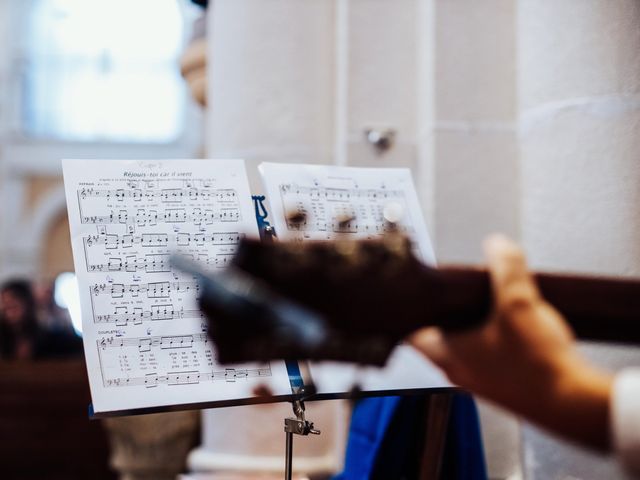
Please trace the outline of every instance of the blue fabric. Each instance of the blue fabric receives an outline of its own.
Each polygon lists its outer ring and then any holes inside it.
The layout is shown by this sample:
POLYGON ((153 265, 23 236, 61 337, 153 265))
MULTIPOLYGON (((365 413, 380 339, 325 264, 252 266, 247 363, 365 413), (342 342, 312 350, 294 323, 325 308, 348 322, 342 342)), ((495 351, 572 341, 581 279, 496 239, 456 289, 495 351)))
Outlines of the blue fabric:
MULTIPOLYGON (((404 479, 416 478, 418 472, 426 422, 424 416, 425 397, 417 396, 407 397, 386 397, 363 399, 356 404, 351 421, 344 471, 333 480, 404 479)), ((479 421, 474 401, 469 395, 455 394, 452 401, 449 422, 441 471, 441 478, 456 480, 486 480, 487 476, 481 439, 479 421)))
POLYGON ((401 397, 381 397, 364 399, 358 402, 354 408, 352 415, 345 460, 344 471, 333 479, 338 480, 344 480, 367 479, 371 478, 375 467, 377 458, 386 433, 393 419, 394 414, 401 402, 401 397))
POLYGON ((452 400, 451 413, 445 449, 441 469, 441 478, 464 480, 487 480, 487 474, 478 413, 474 400, 470 395, 462 394, 455 394, 452 400))

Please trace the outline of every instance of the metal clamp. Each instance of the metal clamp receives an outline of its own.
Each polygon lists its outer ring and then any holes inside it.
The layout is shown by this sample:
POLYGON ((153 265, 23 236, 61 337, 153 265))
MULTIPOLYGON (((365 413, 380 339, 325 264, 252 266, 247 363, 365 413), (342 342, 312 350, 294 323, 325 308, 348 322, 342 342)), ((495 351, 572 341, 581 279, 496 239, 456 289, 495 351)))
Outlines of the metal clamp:
POLYGON ((254 203, 254 208, 259 230, 260 238, 264 241, 270 242, 276 238, 275 228, 267 220, 268 212, 264 204, 265 200, 265 195, 252 195, 252 199, 254 203))
POLYGON ((310 434, 318 435, 322 432, 314 428, 314 423, 306 420, 304 402, 300 400, 295 400, 293 403, 293 409, 296 416, 295 418, 291 417, 285 418, 284 425, 284 431, 288 433, 306 436, 310 434))
POLYGON ((285 469, 285 480, 292 480, 293 443, 293 434, 306 436, 310 434, 318 435, 322 432, 314 428, 314 423, 305 419, 305 408, 303 400, 294 400, 292 403, 293 411, 296 416, 294 417, 285 418, 284 423, 284 430, 286 434, 285 469))

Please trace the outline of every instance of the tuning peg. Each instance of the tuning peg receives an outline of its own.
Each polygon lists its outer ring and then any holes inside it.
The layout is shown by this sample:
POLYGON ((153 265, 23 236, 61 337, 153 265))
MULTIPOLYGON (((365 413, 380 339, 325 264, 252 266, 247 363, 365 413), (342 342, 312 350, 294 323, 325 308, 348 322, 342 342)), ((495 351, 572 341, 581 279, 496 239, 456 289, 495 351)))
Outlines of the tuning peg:
POLYGON ((288 223, 298 226, 306 222, 307 216, 305 212, 297 210, 287 212, 286 217, 288 223))
POLYGON ((337 221, 339 231, 342 231, 348 228, 349 224, 355 220, 357 218, 355 214, 341 214, 337 216, 336 217, 336 223, 337 221))
POLYGON ((396 225, 403 219, 404 215, 404 208, 399 203, 395 202, 390 202, 385 205, 383 209, 383 217, 389 224, 396 225))

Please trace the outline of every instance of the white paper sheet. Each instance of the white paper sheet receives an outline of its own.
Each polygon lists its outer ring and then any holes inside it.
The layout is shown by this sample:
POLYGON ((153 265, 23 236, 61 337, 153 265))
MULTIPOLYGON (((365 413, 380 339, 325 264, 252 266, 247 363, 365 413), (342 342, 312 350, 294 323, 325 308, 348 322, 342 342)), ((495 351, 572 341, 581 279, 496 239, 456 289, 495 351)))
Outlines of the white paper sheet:
POLYGON ((74 259, 80 292, 84 346, 95 414, 118 411, 251 398, 255 386, 266 384, 276 396, 292 394, 284 362, 261 365, 219 366, 211 342, 206 335, 207 325, 196 304, 198 287, 192 278, 172 269, 169 263, 169 253, 185 254, 212 271, 226 266, 243 235, 258 235, 244 164, 241 160, 158 160, 154 161, 64 160, 63 167, 74 259))
MULTIPOLYGON (((427 263, 435 263, 433 250, 410 171, 405 169, 342 167, 317 165, 262 163, 259 168, 270 205, 270 220, 281 240, 332 240, 338 235, 372 239, 385 233, 384 209, 389 208, 402 212, 398 227, 413 240, 417 256, 427 263), (288 221, 297 213, 304 213, 304 222, 288 221)), ((329 362, 310 362, 309 370, 319 393, 333 394, 347 392, 356 384, 365 391, 401 390, 451 386, 439 370, 410 346, 401 345, 396 348, 385 369, 363 368, 329 362)))
POLYGON ((402 210, 399 226, 416 244, 419 256, 426 262, 434 263, 434 254, 409 169, 343 167, 320 165, 262 163, 259 167, 271 209, 271 217, 279 238, 289 240, 330 240, 336 238, 336 234, 348 235, 354 238, 373 238, 385 234, 384 208, 390 205, 402 210), (303 213, 306 219, 303 223, 293 223, 286 220, 295 213, 303 213), (343 222, 347 218, 354 218, 350 221, 343 222))

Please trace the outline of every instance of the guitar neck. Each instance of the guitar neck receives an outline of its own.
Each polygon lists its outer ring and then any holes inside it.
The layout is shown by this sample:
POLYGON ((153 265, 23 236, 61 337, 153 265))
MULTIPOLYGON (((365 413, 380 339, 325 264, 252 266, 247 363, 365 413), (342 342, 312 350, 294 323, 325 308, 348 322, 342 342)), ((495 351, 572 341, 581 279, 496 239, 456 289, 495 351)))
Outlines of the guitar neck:
MULTIPOLYGON (((586 340, 609 341, 625 343, 640 344, 640 279, 617 279, 602 277, 538 273, 535 280, 545 300, 554 306, 567 320, 578 338, 586 340)), ((468 268, 438 268, 442 286, 441 311, 444 325, 450 330, 468 328, 473 323, 479 324, 485 319, 491 308, 492 294, 488 271, 468 268)))

